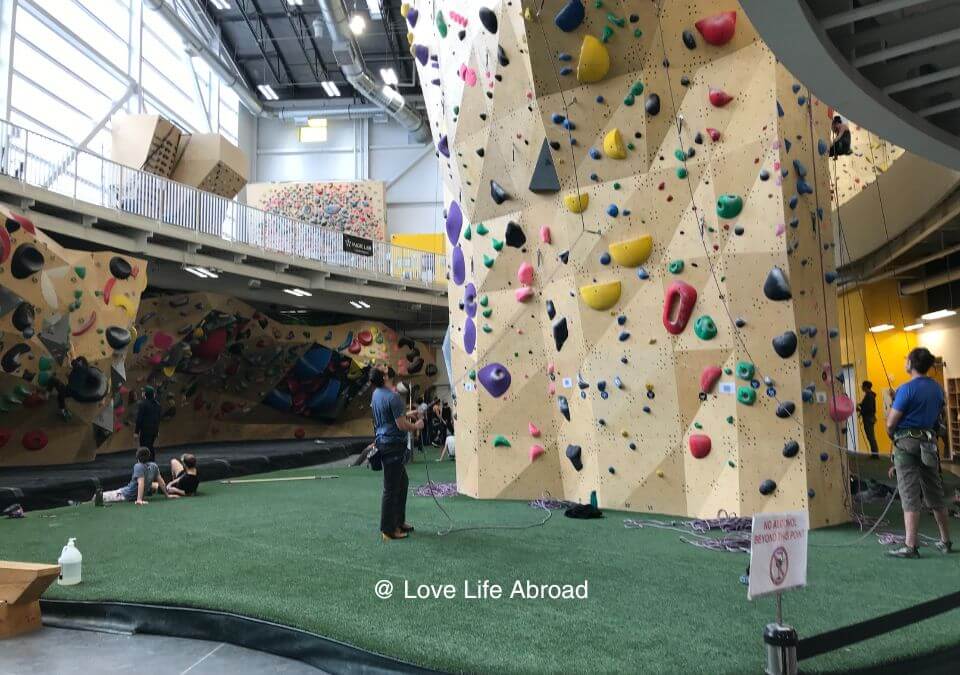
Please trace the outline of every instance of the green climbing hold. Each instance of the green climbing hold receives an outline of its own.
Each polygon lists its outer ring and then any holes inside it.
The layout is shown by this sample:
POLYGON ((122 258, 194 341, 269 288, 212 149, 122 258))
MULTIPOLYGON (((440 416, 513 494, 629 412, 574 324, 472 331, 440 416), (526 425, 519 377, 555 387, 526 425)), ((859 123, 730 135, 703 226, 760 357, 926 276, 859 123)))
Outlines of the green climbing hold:
POLYGON ((668 266, 669 272, 673 274, 680 274, 684 269, 684 261, 680 259, 677 259, 670 262, 668 266))
POLYGON ((640 38, 642 35, 642 31, 638 28, 639 29, 635 29, 633 34, 635 38, 640 38))
POLYGON ((51 369, 53 362, 51 358, 47 356, 41 356, 38 361, 38 367, 40 371, 47 371, 51 369))
POLYGON ((683 179, 687 177, 688 173, 687 169, 682 166, 677 168, 676 173, 678 178, 683 179))
POLYGON ((501 435, 494 436, 493 443, 494 447, 512 447, 510 442, 505 436, 501 435))
POLYGON ((710 340, 716 337, 718 331, 715 323, 710 316, 705 315, 698 318, 694 325, 694 330, 697 336, 703 340, 710 340))
POLYGON ((494 264, 495 259, 485 254, 483 256, 483 263, 486 268, 491 268, 494 264))
POLYGON ((635 145, 632 143, 628 143, 627 146, 628 150, 632 150, 631 151, 635 150, 635 145))
POLYGON ((729 376, 730 374, 731 376, 733 372, 731 368, 727 367, 728 368, 724 368, 724 373, 729 376))
POLYGON ((607 43, 613 35, 613 29, 608 26, 604 26, 600 40, 603 43, 607 43))
POLYGON ((737 390, 737 400, 745 405, 753 405, 756 399, 756 392, 752 387, 746 386, 740 386, 737 390))
POLYGON ((474 370, 470 370, 468 374, 469 379, 474 380, 476 380, 476 371, 474 370))
POLYGON ((459 115, 460 111, 460 107, 459 106, 455 106, 454 105, 453 110, 454 115, 459 115))
POLYGON ((472 239, 472 231, 470 226, 468 225, 464 231, 463 232, 463 238, 468 241, 472 239))
POLYGON ((492 246, 495 251, 501 251, 504 245, 504 242, 499 240, 495 238, 492 238, 492 246))
POLYGON ((625 27, 626 23, 626 19, 618 17, 611 12, 606 15, 607 21, 621 28, 625 27))
POLYGON ((729 219, 735 218, 741 213, 743 206, 743 201, 740 196, 729 194, 724 194, 718 198, 716 210, 718 215, 722 218, 729 219))
POLYGON ((694 425, 696 429, 701 429, 703 428, 701 423, 697 422, 695 422, 694 425))
POLYGON ((621 188, 621 184, 618 182, 614 182, 613 184, 613 188, 616 190, 620 190, 621 188))
POLYGON ((678 161, 685 162, 687 158, 686 153, 681 149, 677 149, 674 154, 678 161))
POLYGON ((482 316, 485 318, 489 318, 492 314, 492 308, 487 308, 482 311, 482 316))
POLYGON ((594 7, 598 9, 602 8, 603 4, 602 5, 602 0, 595 0, 594 5, 594 7))
POLYGON ((487 295, 482 295, 479 300, 479 304, 484 307, 488 307, 487 306, 489 302, 489 299, 487 295))
POLYGON ((74 269, 75 274, 81 279, 84 279, 86 274, 86 268, 82 266, 76 266, 74 269))
POLYGON ((82 297, 83 293, 82 289, 78 289, 74 291, 74 296, 76 299, 80 299, 82 297))
POLYGON ((642 94, 644 90, 644 85, 640 82, 635 82, 631 87, 630 93, 634 96, 638 96, 642 94))
POLYGON ((482 328, 483 331, 488 334, 492 332, 492 327, 487 324, 484 324, 482 328))
POLYGON ((635 102, 635 100, 634 96, 628 94, 623 100, 624 105, 629 106, 633 106, 635 102))
POLYGON ((53 374, 49 371, 39 372, 37 381, 40 386, 46 386, 53 374))
POLYGON ((489 231, 487 227, 482 223, 481 223, 476 226, 476 231, 478 235, 485 236, 489 231))
POLYGON ((732 424, 734 423, 734 417, 731 415, 726 418, 727 423, 732 424))
POLYGON ((736 465, 734 461, 732 460, 728 460, 728 465, 732 468, 736 468, 736 465))
POLYGON ((751 362, 741 361, 737 365, 737 377, 744 380, 752 380, 755 373, 755 366, 751 362))
POLYGON ((441 11, 438 11, 435 18, 437 28, 439 33, 441 37, 445 38, 447 36, 448 30, 445 20, 441 11))

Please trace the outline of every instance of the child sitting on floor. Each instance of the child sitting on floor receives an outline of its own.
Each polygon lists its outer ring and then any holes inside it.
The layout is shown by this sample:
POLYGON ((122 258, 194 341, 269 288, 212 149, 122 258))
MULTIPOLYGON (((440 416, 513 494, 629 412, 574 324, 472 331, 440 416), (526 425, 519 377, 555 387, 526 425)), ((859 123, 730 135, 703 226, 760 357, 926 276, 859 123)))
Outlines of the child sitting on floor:
POLYGON ((145 447, 140 447, 137 451, 136 456, 137 462, 134 466, 130 483, 124 487, 111 491, 104 492, 96 498, 96 502, 110 503, 114 502, 133 501, 138 505, 146 505, 144 497, 148 496, 158 489, 164 492, 168 498, 175 498, 179 495, 169 493, 156 463, 150 461, 150 449, 145 447))
POLYGON ((196 456, 192 454, 186 453, 179 460, 175 458, 171 460, 170 464, 172 479, 167 485, 167 494, 173 494, 177 496, 191 496, 195 495, 200 482, 198 473, 196 456))

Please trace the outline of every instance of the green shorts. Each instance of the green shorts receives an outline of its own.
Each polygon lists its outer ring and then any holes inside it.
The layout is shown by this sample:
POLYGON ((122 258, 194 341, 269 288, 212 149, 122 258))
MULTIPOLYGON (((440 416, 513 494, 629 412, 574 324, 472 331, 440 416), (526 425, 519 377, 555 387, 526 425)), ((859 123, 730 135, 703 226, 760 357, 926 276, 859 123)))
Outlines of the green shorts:
POLYGON ((923 464, 921 452, 921 441, 915 438, 905 437, 894 442, 896 448, 894 458, 899 493, 904 511, 919 512, 922 504, 932 509, 945 509, 946 503, 939 467, 923 464))

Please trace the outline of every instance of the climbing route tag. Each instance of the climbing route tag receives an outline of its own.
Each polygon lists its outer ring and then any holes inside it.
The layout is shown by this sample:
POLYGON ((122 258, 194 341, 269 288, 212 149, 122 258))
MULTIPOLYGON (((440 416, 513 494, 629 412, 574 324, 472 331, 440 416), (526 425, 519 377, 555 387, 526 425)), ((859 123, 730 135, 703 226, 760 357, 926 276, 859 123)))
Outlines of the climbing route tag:
POLYGON ((731 382, 720 382, 718 388, 719 393, 726 394, 734 394, 736 391, 736 387, 735 383, 731 382))
POLYGON ((572 388, 573 384, 572 379, 570 378, 563 378, 562 381, 562 386, 567 389, 572 388))

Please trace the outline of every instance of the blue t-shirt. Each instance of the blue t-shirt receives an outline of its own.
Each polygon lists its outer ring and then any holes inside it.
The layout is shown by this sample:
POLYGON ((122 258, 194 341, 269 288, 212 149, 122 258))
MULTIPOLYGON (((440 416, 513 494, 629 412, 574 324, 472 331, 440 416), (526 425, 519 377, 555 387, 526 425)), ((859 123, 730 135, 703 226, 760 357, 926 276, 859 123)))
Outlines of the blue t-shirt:
POLYGON ((938 383, 929 377, 924 376, 912 379, 898 388, 892 408, 904 413, 896 428, 901 429, 935 429, 938 417, 944 404, 944 394, 938 383))
POLYGON ((152 493, 152 483, 156 481, 159 474, 159 468, 157 464, 152 462, 145 463, 137 462, 134 466, 131 481, 128 485, 122 488, 122 494, 127 501, 132 501, 136 500, 138 488, 138 478, 144 477, 144 497, 152 493))
POLYGON ((398 394, 384 387, 378 387, 373 393, 371 403, 377 443, 402 444, 406 442, 406 433, 400 430, 396 423, 396 419, 405 415, 405 406, 398 394))

